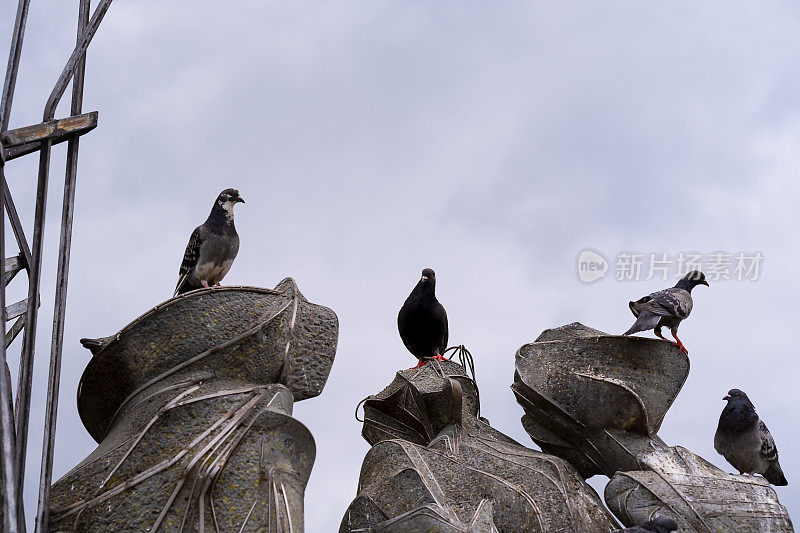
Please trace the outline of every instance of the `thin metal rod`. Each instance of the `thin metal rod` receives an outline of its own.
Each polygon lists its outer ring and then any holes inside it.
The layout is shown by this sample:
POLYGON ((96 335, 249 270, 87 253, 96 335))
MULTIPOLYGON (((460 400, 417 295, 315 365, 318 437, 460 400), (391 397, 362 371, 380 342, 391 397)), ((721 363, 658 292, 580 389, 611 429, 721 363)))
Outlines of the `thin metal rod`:
MULTIPOLYGON (((28 305, 20 359, 16 404, 15 407, 17 436, 16 445, 17 493, 23 494, 25 471, 28 429, 30 412, 32 380, 38 311, 39 305, 28 305)), ((42 143, 39 164, 32 245, 32 260, 29 271, 28 299, 32 302, 38 301, 39 288, 41 280, 42 251, 51 150, 50 140, 42 143)), ((21 497, 17 502, 19 515, 24 516, 24 503, 21 497)))
MULTIPOLYGON (((75 134, 68 142, 60 241, 54 312, 50 365, 48 380, 48 390, 44 429, 38 504, 35 526, 36 533, 46 533, 48 529, 50 498, 55 443, 61 369, 69 268, 79 145, 80 137, 75 134)), ((73 81, 71 116, 82 114, 82 106, 86 57, 85 52, 76 65, 73 81)), ((77 40, 79 44, 89 21, 90 11, 90 0, 80 0, 78 19, 77 40)))
MULTIPOLYGON (((19 0, 7 67, 2 96, 0 100, 0 132, 7 130, 10 118, 10 113, 19 65, 30 0, 19 0)), ((26 260, 26 270, 31 259, 25 238, 7 184, 3 177, 2 184, 2 193, 4 202, 10 218, 15 236, 26 260)))
POLYGON ((6 74, 2 96, 0 100, 0 131, 4 131, 8 129, 11 107, 20 59, 30 0, 19 0, 17 12, 9 55, 9 59, 6 74))
MULTIPOLYGON (((17 473, 17 490, 20 495, 23 490, 24 484, 28 429, 30 415, 31 395, 38 307, 30 306, 27 313, 21 353, 16 407, 17 435, 16 461, 17 473)), ((38 295, 41 278, 42 249, 52 141, 48 139, 41 142, 33 236, 32 241, 32 259, 29 271, 29 297, 38 295)), ((83 57, 98 27, 110 5, 111 0, 101 0, 79 39, 77 44, 57 81, 45 106, 43 117, 44 121, 51 120, 54 116, 57 105, 79 62, 83 57)), ((18 514, 24 515, 23 500, 18 499, 18 514)))
MULTIPOLYGON (((3 506, 4 510, 4 531, 25 532, 24 510, 22 503, 19 469, 16 462, 18 452, 13 415, 12 387, 6 358, 5 341, 3 343, 0 359, 0 420, 2 424, 2 435, 0 439, 2 446, 2 464, 5 501, 3 506)), ((11 108, 19 65, 28 12, 29 0, 19 0, 2 95, 0 99, 0 132, 8 129, 11 108)), ((25 238, 21 231, 21 226, 5 180, 4 169, 0 167, 0 180, 5 208, 0 209, 0 258, 5 258, 4 228, 5 224, 5 210, 8 210, 13 229, 27 262, 30 258, 27 247, 23 248, 25 238)), ((0 275, 0 332, 5 339, 5 275, 3 271, 0 275)))
POLYGON ((78 64, 84 58, 85 53, 110 5, 112 0, 101 0, 91 18, 80 36, 74 49, 55 85, 50 95, 46 104, 43 117, 45 121, 50 120, 54 118, 56 108, 78 64))
MULTIPOLYGON (((3 515, 3 531, 11 531, 11 524, 17 525, 19 521, 16 504, 18 497, 15 481, 17 477, 14 459, 15 453, 15 425, 13 415, 13 407, 12 386, 6 358, 5 341, 0 346, 0 442, 2 454, 2 469, 3 483, 2 487, 3 497, 2 509, 3 515)), ((0 272, 0 334, 5 338, 5 272, 3 268, 0 272)), ((5 209, 0 206, 0 257, 5 257, 5 209)), ((5 183, 4 168, 0 165, 0 182, 5 183)))
POLYGON ((18 245, 24 259, 26 271, 30 272, 30 265, 32 260, 30 251, 19 216, 6 180, 4 179, 0 185, 4 204, 18 245))

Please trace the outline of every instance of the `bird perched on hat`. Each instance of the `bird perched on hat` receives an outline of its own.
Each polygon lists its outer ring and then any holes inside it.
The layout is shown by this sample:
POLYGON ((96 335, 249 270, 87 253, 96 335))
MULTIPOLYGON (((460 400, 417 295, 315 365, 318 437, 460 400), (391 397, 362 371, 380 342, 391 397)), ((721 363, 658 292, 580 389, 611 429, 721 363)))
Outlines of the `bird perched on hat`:
POLYGON ((757 414, 754 406, 746 394, 738 389, 731 389, 723 399, 728 402, 721 414, 714 440, 714 448, 741 474, 761 474, 770 483, 777 486, 784 486, 788 484, 778 460, 778 452, 773 438, 767 427, 757 414))
POLYGON ((678 328, 681 322, 689 316, 693 307, 692 290, 697 285, 709 286, 704 274, 697 269, 688 273, 678 281, 674 287, 655 292, 636 301, 629 302, 629 306, 636 319, 634 324, 622 335, 628 335, 638 332, 653 329, 656 336, 663 340, 667 340, 661 333, 661 327, 668 327, 675 340, 675 344, 682 350, 689 353, 677 335, 678 328))
POLYGON ((206 221, 195 229, 190 237, 179 272, 179 278, 174 295, 181 294, 195 289, 218 285, 230 268, 239 250, 239 237, 234 224, 234 204, 244 202, 237 189, 227 188, 219 194, 206 221))
POLYGON ((448 337, 448 321, 446 311, 436 298, 435 293, 436 278, 435 273, 431 268, 425 268, 419 281, 405 301, 398 314, 398 329, 402 340, 407 349, 419 360, 418 368, 430 359, 444 360, 442 354, 447 347, 448 337))

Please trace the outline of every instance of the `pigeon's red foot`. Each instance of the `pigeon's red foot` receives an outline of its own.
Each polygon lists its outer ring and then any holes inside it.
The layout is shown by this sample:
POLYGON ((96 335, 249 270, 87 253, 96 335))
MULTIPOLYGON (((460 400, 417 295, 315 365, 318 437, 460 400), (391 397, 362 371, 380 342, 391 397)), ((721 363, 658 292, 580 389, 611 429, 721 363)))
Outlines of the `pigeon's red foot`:
POLYGON ((438 354, 432 358, 433 360, 442 361, 446 361, 448 360, 444 357, 438 354))
POLYGON ((415 369, 422 367, 427 361, 424 359, 420 359, 418 365, 412 368, 415 369))
POLYGON ((209 286, 207 281, 203 280, 202 283, 203 288, 208 288, 209 286))

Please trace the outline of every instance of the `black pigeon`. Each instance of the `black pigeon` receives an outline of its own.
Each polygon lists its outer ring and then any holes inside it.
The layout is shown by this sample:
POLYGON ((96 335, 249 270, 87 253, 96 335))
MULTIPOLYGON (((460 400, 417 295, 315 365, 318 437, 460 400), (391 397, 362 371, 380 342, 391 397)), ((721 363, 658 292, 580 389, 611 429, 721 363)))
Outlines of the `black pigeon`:
POLYGON ((731 389, 723 399, 728 402, 721 414, 714 440, 714 448, 741 474, 761 474, 770 483, 777 486, 784 486, 788 484, 779 463, 777 448, 767 426, 759 418, 752 403, 744 392, 738 389, 731 389))
POLYGON ((677 344, 681 350, 688 352, 678 337, 677 332, 680 322, 689 316, 693 306, 691 291, 694 287, 701 284, 708 286, 704 274, 698 270, 687 273, 674 287, 652 293, 634 302, 629 302, 629 306, 632 312, 637 319, 630 329, 623 334, 628 335, 641 331, 653 329, 656 336, 662 339, 667 340, 661 333, 661 327, 668 327, 677 344))
POLYGON ((228 188, 219 194, 206 221, 194 230, 189 240, 179 272, 179 278, 174 295, 181 294, 195 289, 217 285, 228 272, 239 248, 239 238, 234 225, 233 206, 239 202, 245 203, 236 189, 228 188))
POLYGON ((446 311, 436 298, 435 293, 435 274, 432 269, 427 268, 422 271, 422 277, 410 294, 403 305, 398 314, 398 327, 401 338, 408 350, 420 360, 418 367, 423 365, 429 359, 445 360, 441 355, 447 346, 448 338, 448 323, 446 311))
POLYGON ((678 526, 677 522, 674 519, 666 517, 657 517, 652 520, 636 526, 619 530, 614 533, 620 533, 624 532, 629 533, 669 533, 677 530, 678 526))

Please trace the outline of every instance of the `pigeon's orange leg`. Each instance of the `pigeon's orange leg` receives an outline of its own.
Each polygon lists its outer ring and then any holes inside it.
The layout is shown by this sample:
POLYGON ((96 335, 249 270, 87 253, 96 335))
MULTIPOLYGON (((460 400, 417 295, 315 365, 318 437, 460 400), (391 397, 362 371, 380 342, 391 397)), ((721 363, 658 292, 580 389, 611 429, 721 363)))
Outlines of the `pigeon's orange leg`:
POLYGON ((688 354, 688 351, 679 338, 675 329, 671 329, 671 332, 676 341, 674 344, 678 346, 681 351, 683 351, 688 354))
POLYGON ((443 361, 447 361, 447 359, 439 354, 438 353, 434 356, 429 358, 424 358, 420 359, 418 365, 412 368, 419 368, 423 366, 427 361, 432 360, 443 361))
POLYGON ((202 284, 203 288, 208 288, 209 286, 207 281, 206 280, 202 280, 202 284))

